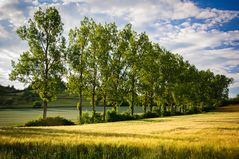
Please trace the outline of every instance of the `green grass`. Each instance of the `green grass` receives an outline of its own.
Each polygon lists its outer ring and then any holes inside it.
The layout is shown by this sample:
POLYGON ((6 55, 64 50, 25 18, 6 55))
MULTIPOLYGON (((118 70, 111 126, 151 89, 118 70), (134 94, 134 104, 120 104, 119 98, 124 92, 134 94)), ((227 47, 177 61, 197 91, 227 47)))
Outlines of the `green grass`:
MULTIPOLYGON (((13 126, 22 125, 27 122, 31 120, 34 120, 39 118, 42 117, 43 110, 42 109, 24 108, 19 109, 15 108, 16 109, 0 109, 0 127, 5 126, 13 126)), ((78 120, 78 111, 76 107, 76 106, 72 107, 53 107, 48 108, 48 110, 47 114, 49 117, 60 116, 75 122, 79 121, 78 120)), ((128 109, 128 107, 120 107, 119 110, 121 112, 127 111, 128 109)), ((96 111, 98 112, 102 112, 104 108, 100 107, 96 107, 96 111)), ((143 111, 141 107, 136 107, 136 112, 141 113, 139 112, 143 112, 143 111)), ((88 107, 83 109, 85 112, 86 108, 90 114, 91 112, 92 107, 88 107)), ((107 109, 112 109, 110 108, 109 108, 107 109)))
MULTIPOLYGON (((48 103, 49 107, 71 107, 76 106, 77 102, 79 101, 79 97, 75 95, 70 95, 67 93, 63 93, 58 95, 56 100, 48 103)), ((23 96, 23 92, 18 92, 16 93, 9 93, 4 95, 3 97, 6 98, 10 98, 14 100, 14 103, 11 105, 0 105, 0 108, 32 108, 32 105, 33 101, 26 101, 23 96)), ((87 100, 83 99, 83 103, 84 105, 89 106, 90 104, 91 103, 87 100)), ((33 100, 41 100, 37 98, 33 100)))
POLYGON ((195 159, 200 158, 200 159, 223 158, 221 159, 239 158, 239 105, 222 108, 215 112, 201 114, 169 117, 146 119, 135 121, 118 122, 110 123, 93 124, 74 126, 35 127, 34 128, 24 127, 12 127, 0 128, 0 158, 113 158, 117 159, 128 158, 180 158, 184 159, 189 158, 195 159))

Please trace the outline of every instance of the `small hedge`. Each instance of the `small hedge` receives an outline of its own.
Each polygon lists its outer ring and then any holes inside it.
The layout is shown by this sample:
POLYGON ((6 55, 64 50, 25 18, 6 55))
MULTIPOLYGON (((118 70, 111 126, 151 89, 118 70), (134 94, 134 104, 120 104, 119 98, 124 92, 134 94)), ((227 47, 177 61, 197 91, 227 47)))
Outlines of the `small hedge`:
POLYGON ((141 115, 133 115, 133 116, 128 112, 118 113, 114 110, 108 110, 106 113, 106 120, 109 122, 119 121, 134 120, 141 119, 144 117, 141 115))
MULTIPOLYGON (((78 123, 83 124, 88 124, 92 123, 93 120, 91 115, 87 112, 83 112, 81 119, 82 120, 78 123)), ((94 119, 94 123, 100 123, 104 122, 103 119, 103 115, 101 113, 97 113, 96 111, 94 119)))
POLYGON ((145 118, 153 118, 161 116, 157 113, 155 112, 151 112, 149 111, 143 114, 144 119, 145 118))
POLYGON ((34 101, 32 105, 34 109, 35 108, 41 108, 42 106, 42 102, 40 101, 34 101))
POLYGON ((33 120, 26 123, 24 126, 53 126, 68 125, 75 125, 75 123, 71 121, 61 117, 49 117, 45 119, 43 119, 41 118, 37 120, 33 120))

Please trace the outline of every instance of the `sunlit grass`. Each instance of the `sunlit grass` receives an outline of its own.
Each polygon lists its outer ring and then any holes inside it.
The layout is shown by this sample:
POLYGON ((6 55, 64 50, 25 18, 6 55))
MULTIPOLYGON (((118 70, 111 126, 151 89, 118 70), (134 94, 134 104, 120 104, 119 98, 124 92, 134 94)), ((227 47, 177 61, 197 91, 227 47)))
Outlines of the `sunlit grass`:
POLYGON ((109 123, 94 124, 74 126, 40 127, 28 128, 24 127, 10 128, 0 128, 0 157, 9 156, 24 155, 28 156, 34 155, 34 158, 43 158, 48 157, 45 155, 51 155, 54 150, 56 156, 49 156, 55 158, 133 158, 131 157, 140 158, 239 158, 239 106, 233 106, 224 108, 217 112, 206 113, 202 114, 171 117, 148 119, 132 121, 109 123), (67 154, 62 154, 64 152, 67 154))

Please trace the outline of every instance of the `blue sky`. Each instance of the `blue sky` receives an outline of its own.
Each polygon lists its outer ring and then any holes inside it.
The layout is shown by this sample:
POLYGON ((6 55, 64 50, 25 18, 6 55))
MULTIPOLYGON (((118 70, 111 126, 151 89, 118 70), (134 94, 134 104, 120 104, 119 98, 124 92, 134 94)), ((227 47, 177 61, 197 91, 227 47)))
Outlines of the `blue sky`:
POLYGON ((21 53, 28 49, 27 44, 19 39, 15 32, 18 27, 25 24, 29 18, 33 16, 34 12, 38 7, 55 6, 60 12, 64 26, 64 34, 67 38, 67 33, 70 28, 79 26, 81 19, 85 16, 92 17, 98 22, 115 22, 120 28, 130 22, 136 31, 141 32, 145 31, 149 35, 151 40, 160 43, 160 45, 171 51, 181 55, 192 64, 201 70, 211 69, 216 74, 223 74, 234 79, 234 83, 230 87, 230 96, 232 97, 239 93, 239 1, 235 0, 143 0, 63 0, 59 1, 55 0, 0 0, 0 83, 4 85, 14 85, 18 88, 23 88, 24 86, 17 82, 8 81, 8 75, 11 69, 11 60, 17 60, 21 53))

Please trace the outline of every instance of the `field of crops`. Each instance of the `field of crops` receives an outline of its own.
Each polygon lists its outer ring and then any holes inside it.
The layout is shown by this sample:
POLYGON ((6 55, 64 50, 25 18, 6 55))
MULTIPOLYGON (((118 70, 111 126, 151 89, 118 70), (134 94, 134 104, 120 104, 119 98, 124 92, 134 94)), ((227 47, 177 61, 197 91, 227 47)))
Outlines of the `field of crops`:
POLYGON ((0 128, 0 158, 115 158, 113 159, 134 158, 196 158, 220 158, 224 159, 231 158, 239 158, 239 105, 235 105, 222 108, 215 112, 201 114, 159 118, 138 120, 139 121, 132 121, 109 123, 93 124, 74 126, 40 127, 5 127, 0 128))

